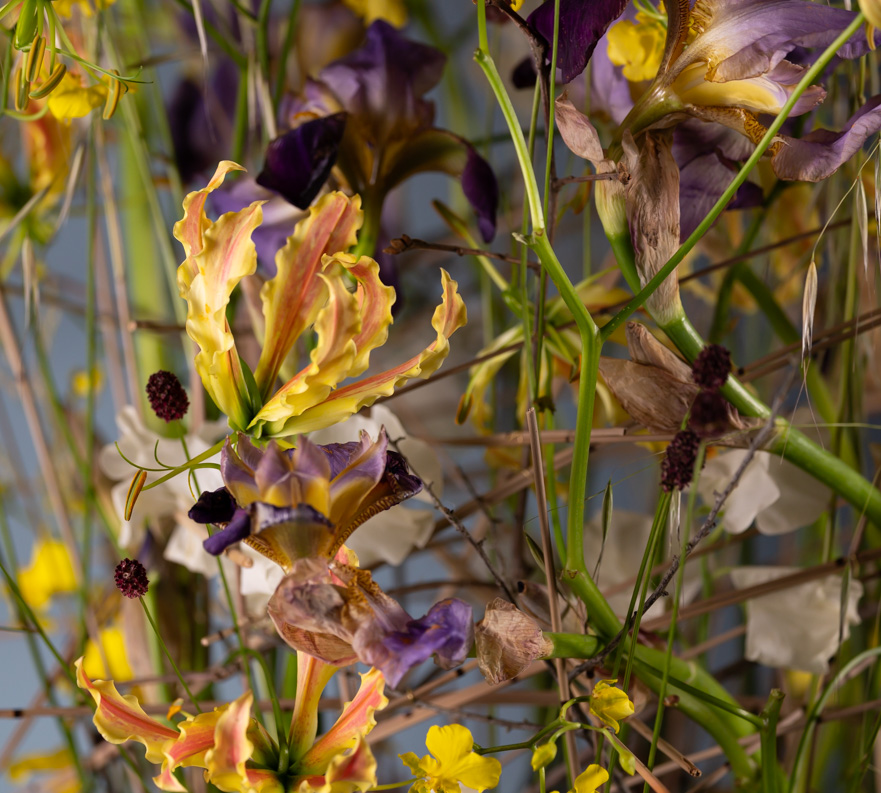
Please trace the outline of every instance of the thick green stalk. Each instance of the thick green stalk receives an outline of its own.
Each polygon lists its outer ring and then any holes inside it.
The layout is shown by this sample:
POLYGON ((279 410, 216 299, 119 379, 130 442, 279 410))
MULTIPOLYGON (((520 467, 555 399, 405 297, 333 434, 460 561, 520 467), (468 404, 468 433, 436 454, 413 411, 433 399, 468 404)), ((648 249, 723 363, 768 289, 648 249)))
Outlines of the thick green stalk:
MULTIPOLYGON (((777 431, 766 447, 768 451, 782 456, 822 482, 848 501, 860 513, 864 512, 875 525, 881 526, 881 493, 872 484, 837 457, 817 445, 783 419, 779 417, 776 421, 777 431)), ((752 394, 734 377, 730 377, 721 392, 743 415, 764 419, 770 417, 770 409, 752 394)), ((693 360, 704 346, 704 342, 686 317, 682 315, 679 319, 661 327, 688 360, 693 360)))

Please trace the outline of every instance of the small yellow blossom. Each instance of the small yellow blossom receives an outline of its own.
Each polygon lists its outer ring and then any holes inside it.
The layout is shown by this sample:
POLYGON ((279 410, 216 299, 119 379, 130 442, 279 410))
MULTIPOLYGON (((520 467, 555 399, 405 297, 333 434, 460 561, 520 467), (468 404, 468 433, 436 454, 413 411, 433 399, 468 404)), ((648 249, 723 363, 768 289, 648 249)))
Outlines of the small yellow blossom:
POLYGON ((628 717, 634 713, 634 705, 623 690, 614 687, 615 679, 600 681, 595 686, 591 696, 590 705, 590 712, 602 722, 613 729, 616 734, 619 730, 619 721, 628 717))
POLYGON ((344 4, 361 17, 366 25, 371 24, 374 20, 381 19, 398 28, 402 27, 407 23, 408 17, 404 0, 344 0, 344 4))
POLYGON ((629 20, 622 20, 610 28, 607 35, 608 41, 608 57, 613 64, 623 67, 623 75, 629 82, 639 82, 654 79, 660 67, 665 45, 666 28, 660 19, 653 18, 642 12, 637 12, 635 23, 629 20))
POLYGON ((65 545, 60 540, 51 539, 38 541, 34 546, 30 565, 19 572, 18 585, 24 600, 33 609, 43 609, 54 595, 76 592, 77 582, 71 558, 65 545))
POLYGON ((549 742, 536 747, 531 758, 531 765, 533 770, 536 771, 549 765, 555 759, 557 752, 557 748, 555 743, 549 742))
POLYGON ((41 774, 41 784, 39 789, 56 793, 78 793, 82 788, 79 775, 74 764, 72 755, 66 747, 54 752, 29 754, 10 764, 7 771, 10 779, 14 782, 19 783, 27 781, 34 774, 41 774))
POLYGON ((95 9, 100 12, 113 4, 116 0, 54 0, 53 6, 59 15, 68 19, 72 17, 74 8, 78 8, 86 17, 93 17, 95 9))
POLYGON ((98 643, 92 639, 87 640, 84 655, 83 668, 88 676, 92 678, 111 678, 122 682, 130 680, 135 677, 127 656, 123 631, 117 625, 99 631, 98 643), (109 668, 109 672, 104 662, 105 657, 109 668))
POLYGON ((91 375, 84 369, 79 369, 72 373, 71 378, 71 389, 76 396, 80 398, 84 398, 88 396, 90 389, 97 393, 102 388, 104 379, 102 369, 96 365, 92 370, 91 375))
POLYGON ((576 777, 574 784, 574 789, 569 793, 594 793, 608 781, 609 775, 605 769, 596 764, 590 764, 587 769, 576 777))
POLYGON ((455 724, 442 727, 432 726, 426 735, 426 745, 431 755, 426 755, 420 760, 415 753, 409 752, 399 756, 405 765, 419 778, 410 788, 411 793, 460 793, 460 783, 480 793, 486 789, 493 788, 498 784, 501 772, 501 763, 493 758, 483 757, 473 752, 473 739, 469 729, 455 724))
POLYGON ((105 84, 84 85, 81 78, 68 72, 48 98, 48 109, 56 119, 67 121, 86 116, 93 110, 104 105, 107 96, 108 88, 105 84))

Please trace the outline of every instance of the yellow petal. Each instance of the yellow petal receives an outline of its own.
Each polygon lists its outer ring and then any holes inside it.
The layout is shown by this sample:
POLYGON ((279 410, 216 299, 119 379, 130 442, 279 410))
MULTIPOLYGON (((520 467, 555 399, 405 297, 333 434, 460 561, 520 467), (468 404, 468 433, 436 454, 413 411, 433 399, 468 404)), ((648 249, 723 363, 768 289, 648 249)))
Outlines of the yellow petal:
POLYGON ((132 740, 142 743, 146 750, 146 760, 157 764, 165 758, 163 750, 167 743, 178 740, 178 732, 163 725, 148 716, 139 705, 137 698, 132 695, 121 696, 112 681, 97 680, 92 682, 83 669, 83 659, 79 658, 75 663, 78 686, 89 692, 96 704, 96 711, 93 721, 100 734, 110 743, 119 744, 132 740))
POLYGON ((110 627, 99 631, 98 643, 91 639, 87 641, 84 654, 83 667, 86 674, 92 678, 110 678, 116 681, 124 682, 133 678, 134 674, 128 660, 123 631, 117 627, 110 627), (104 665, 104 658, 106 658, 109 669, 104 665))
POLYGON ((432 325, 437 334, 436 340, 418 355, 396 367, 332 392, 325 401, 308 409, 301 414, 266 423, 262 431, 264 435, 283 436, 320 429, 342 421, 363 408, 370 405, 381 396, 387 396, 393 393, 396 387, 415 377, 427 378, 439 368, 449 351, 449 337, 468 321, 465 306, 457 290, 457 284, 442 270, 443 301, 434 312, 432 325))
POLYGON ((260 289, 266 326, 264 346, 254 376, 265 400, 272 392, 282 364, 299 336, 316 321, 319 312, 327 299, 325 284, 317 277, 323 270, 322 256, 346 250, 357 242, 356 233, 362 222, 359 195, 349 198, 338 191, 325 196, 310 208, 309 215, 297 224, 293 234, 276 256, 277 274, 260 289))
POLYGON ((108 90, 105 84, 97 84, 89 86, 84 86, 80 78, 68 72, 48 98, 48 107, 51 114, 57 119, 68 121, 72 119, 86 116, 93 110, 104 105, 108 90))
MULTIPOLYGON (((344 4, 350 8, 364 20, 365 25, 370 25, 375 19, 381 19, 398 28, 403 27, 407 22, 407 11, 403 0, 344 0, 344 4)), ((523 0, 518 0, 514 8, 518 8, 523 0)))
POLYGON ((188 303, 186 328, 189 336, 200 347, 194 362, 203 384, 220 410, 227 415, 234 427, 245 428, 253 415, 250 397, 226 314, 232 291, 242 278, 255 272, 257 260, 255 247, 250 235, 262 221, 261 201, 255 202, 240 211, 225 213, 214 223, 205 215, 204 206, 208 195, 220 186, 229 170, 243 170, 236 163, 225 161, 220 163, 208 186, 187 196, 183 204, 185 217, 174 226, 174 234, 184 247, 186 259, 177 270, 179 293, 188 303))
POLYGON ((574 793, 594 793, 608 781, 609 775, 605 769, 596 764, 590 764, 587 769, 576 777, 574 784, 574 793))
POLYGON ((18 581, 22 596, 33 609, 42 609, 54 595, 73 593, 77 591, 77 581, 70 555, 64 543, 57 539, 37 540, 32 551, 31 564, 19 572, 18 581))
POLYGON ((316 318, 314 327, 319 340, 311 355, 311 363, 281 388, 263 407, 254 419, 252 425, 261 422, 284 421, 287 417, 299 415, 311 407, 324 401, 335 386, 349 375, 357 356, 357 348, 354 340, 361 330, 361 319, 355 295, 349 292, 341 276, 330 277, 320 273, 317 277, 326 284, 328 299, 316 318))

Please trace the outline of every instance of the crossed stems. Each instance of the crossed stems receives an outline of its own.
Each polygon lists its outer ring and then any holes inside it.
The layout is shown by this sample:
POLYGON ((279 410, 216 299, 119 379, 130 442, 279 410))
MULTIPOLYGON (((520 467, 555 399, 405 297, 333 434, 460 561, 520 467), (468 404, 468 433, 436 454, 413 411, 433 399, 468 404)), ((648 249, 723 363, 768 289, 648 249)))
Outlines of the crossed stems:
MULTIPOLYGON (((479 47, 474 56, 485 74, 505 118, 523 176, 532 230, 532 235, 521 240, 534 251, 575 319, 582 345, 575 439, 569 489, 570 493, 565 547, 559 550, 565 562, 561 577, 587 606, 592 625, 601 638, 608 642, 621 631, 621 623, 590 577, 583 555, 583 528, 591 430, 600 354, 605 341, 653 294, 709 229, 766 151, 800 97, 826 67, 840 47, 862 26, 865 17, 860 13, 805 74, 746 163, 698 227, 657 274, 640 291, 633 249, 628 236, 608 234, 619 265, 636 296, 608 323, 600 329, 580 300, 549 242, 538 185, 526 142, 512 104, 488 50, 485 4, 478 3, 479 47)), ((743 778, 754 777, 756 766, 736 739, 755 730, 756 723, 730 711, 733 700, 717 682, 702 669, 675 658, 670 663, 671 678, 688 679, 697 685, 678 688, 680 709, 705 728, 724 748, 736 776, 743 778), (690 692, 701 690, 715 703, 690 692)), ((782 456, 830 487, 874 523, 881 525, 881 493, 859 474, 836 457, 817 446, 779 417, 767 450, 782 456)), ((688 360, 694 360, 705 344, 684 312, 659 325, 688 360)), ((664 654, 627 637, 625 649, 633 653, 635 669, 649 686, 656 689, 660 681, 651 671, 665 666, 664 654)), ((744 416, 770 418, 771 410, 731 376, 722 393, 744 416)), ((555 30, 553 53, 558 49, 555 30)))

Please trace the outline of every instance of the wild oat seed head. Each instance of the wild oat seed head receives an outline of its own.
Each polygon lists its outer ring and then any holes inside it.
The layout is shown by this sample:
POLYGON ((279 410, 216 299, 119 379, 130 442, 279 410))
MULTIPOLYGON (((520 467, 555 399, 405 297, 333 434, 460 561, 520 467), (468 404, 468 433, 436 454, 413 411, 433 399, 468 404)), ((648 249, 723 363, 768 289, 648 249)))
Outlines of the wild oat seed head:
POLYGON ((126 598, 138 598, 147 593, 149 583, 145 567, 137 560, 126 558, 119 562, 115 569, 114 577, 115 585, 126 598))
POLYGON ((167 371, 160 370, 149 376, 146 391, 151 407, 157 416, 167 422, 182 419, 188 410, 189 402, 186 392, 176 375, 167 371))
POLYGON ((677 433, 669 445, 662 463, 662 470, 661 486, 667 493, 675 488, 681 490, 691 482, 699 445, 699 437, 690 430, 684 430, 677 433))
POLYGON ((699 386, 708 390, 717 390, 725 384, 731 369, 731 358, 729 350, 722 345, 714 344, 706 345, 695 360, 692 368, 694 381, 699 386))

